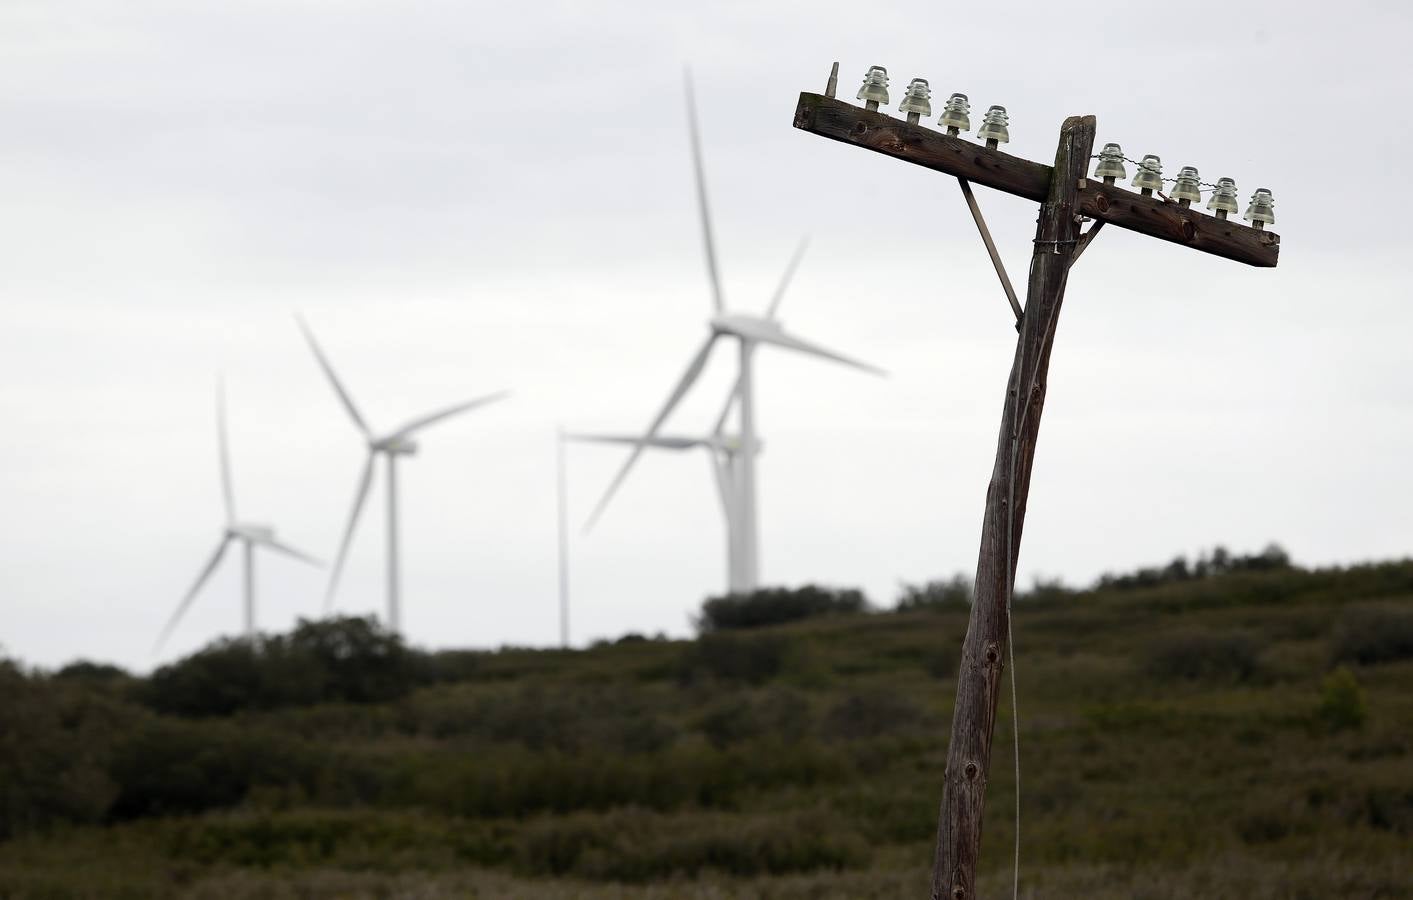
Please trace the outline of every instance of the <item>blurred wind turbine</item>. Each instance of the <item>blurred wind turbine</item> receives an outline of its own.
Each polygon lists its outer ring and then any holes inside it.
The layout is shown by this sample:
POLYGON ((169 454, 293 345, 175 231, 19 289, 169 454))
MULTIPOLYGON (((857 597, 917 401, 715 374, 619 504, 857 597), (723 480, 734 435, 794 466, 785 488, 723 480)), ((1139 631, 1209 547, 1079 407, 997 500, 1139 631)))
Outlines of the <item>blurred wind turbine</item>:
POLYGON ((330 610, 350 544, 371 485, 375 459, 380 452, 386 458, 388 486, 387 503, 387 582, 388 626, 393 633, 400 633, 400 583, 397 505, 397 457, 415 454, 418 444, 410 438, 417 432, 433 424, 505 398, 510 392, 502 391, 461 403, 412 419, 396 430, 380 436, 374 434, 354 404, 350 395, 338 378, 302 316, 295 317, 319 365, 326 375, 341 403, 367 442, 367 457, 359 481, 352 508, 331 573, 325 601, 325 613, 330 610))
POLYGON ((253 552, 254 546, 262 546, 315 565, 323 565, 318 560, 276 539, 272 526, 237 522, 228 445, 224 383, 218 382, 217 415, 220 468, 226 523, 220 540, 213 554, 161 633, 154 647, 154 653, 159 651, 221 561, 229 544, 239 540, 243 550, 243 597, 245 637, 252 641, 255 635, 254 561, 253 552))
MULTIPOLYGON (((725 433, 725 425, 739 393, 734 385, 712 431, 700 437, 658 435, 646 440, 631 435, 594 433, 573 433, 562 436, 577 442, 614 444, 635 446, 642 440, 645 446, 675 452, 680 452, 699 448, 707 451, 725 522, 727 541, 727 576, 728 590, 734 592, 751 589, 745 587, 740 523, 743 517, 740 508, 740 463, 742 442, 738 435, 725 433)), ((762 444, 757 438, 756 451, 760 452, 762 444)))
MULTIPOLYGON (((733 450, 727 510, 735 561, 729 565, 732 592, 750 592, 758 587, 759 571, 755 460, 759 446, 755 428, 753 358, 756 346, 768 343, 882 375, 884 371, 787 333, 776 319, 778 307, 806 248, 803 241, 789 263, 764 316, 726 312, 711 225, 692 82, 689 74, 686 81, 687 110, 697 197, 715 315, 709 322, 710 332, 644 435, 634 440, 632 450, 587 521, 585 530, 590 530, 647 446, 668 446, 659 440, 658 430, 699 377, 718 338, 731 337, 738 340, 738 374, 733 392, 717 428, 719 432, 734 403, 739 417, 739 443, 733 450)), ((668 437, 669 444, 681 440, 668 437)))

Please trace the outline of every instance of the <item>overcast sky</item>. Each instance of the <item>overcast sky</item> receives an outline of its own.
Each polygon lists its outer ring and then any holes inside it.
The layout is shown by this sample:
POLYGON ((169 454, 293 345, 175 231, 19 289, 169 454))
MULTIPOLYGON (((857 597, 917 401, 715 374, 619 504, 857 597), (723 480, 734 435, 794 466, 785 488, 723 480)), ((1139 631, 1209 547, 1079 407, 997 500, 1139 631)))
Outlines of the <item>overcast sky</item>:
MULTIPOLYGON (((1218 544, 1249 552, 1274 539, 1311 565, 1407 556, 1413 546, 1413 401, 1407 280, 1408 6, 1394 3, 1189 3, 1178 5, 708 3, 684 11, 669 3, 252 2, 1 0, 0 26, 0 646, 45 667, 86 656, 144 669, 240 629, 239 556, 231 555, 158 658, 151 643, 221 534, 214 407, 217 374, 227 379, 237 506, 296 545, 332 558, 362 460, 362 444, 302 342, 291 314, 303 310, 374 429, 476 394, 510 387, 514 399, 432 428, 401 472, 406 634, 425 647, 545 644, 555 641, 554 428, 643 429, 703 336, 711 308, 691 183, 681 69, 693 66, 728 307, 759 312, 800 236, 814 241, 781 312, 793 332, 887 368, 887 379, 764 347, 757 358, 763 580, 862 587, 876 604, 892 603, 899 584, 972 569, 1014 334, 1008 309, 953 179, 792 129, 797 93, 822 90, 832 60, 841 61, 840 94, 851 98, 867 65, 887 65, 896 101, 910 76, 1011 110, 1012 153, 1048 162, 1065 115, 1097 114, 1099 139, 1240 185, 1273 189, 1283 250, 1278 269, 1254 269, 1116 229, 1105 230, 1073 272, 1056 343, 1019 574, 1076 582, 1218 544)), ((691 610, 725 585, 723 523, 703 457, 648 455, 589 536, 577 530, 623 457, 620 449, 576 445, 569 457, 575 643, 632 630, 686 634, 691 610)), ((274 630, 320 612, 325 574, 277 556, 258 559, 259 625, 274 630)), ((378 482, 353 547, 337 608, 362 613, 383 610, 384 496, 378 482)), ((980 199, 1016 283, 1024 283, 1035 205, 981 189, 980 199)), ((734 366, 723 346, 672 430, 708 429, 734 366)))

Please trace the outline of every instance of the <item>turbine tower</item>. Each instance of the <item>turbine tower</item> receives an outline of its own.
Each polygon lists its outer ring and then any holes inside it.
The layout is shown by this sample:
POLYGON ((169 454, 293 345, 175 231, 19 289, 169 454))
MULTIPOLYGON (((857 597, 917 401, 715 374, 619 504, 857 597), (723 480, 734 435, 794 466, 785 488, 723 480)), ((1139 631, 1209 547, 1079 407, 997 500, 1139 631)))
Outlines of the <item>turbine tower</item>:
POLYGON ((325 599, 325 613, 330 610, 350 544, 371 485, 375 461, 380 453, 385 458, 387 478, 387 618, 389 630, 399 634, 401 613, 397 488, 397 459, 414 454, 419 446, 412 438, 414 434, 438 422, 505 398, 509 392, 501 391, 414 418, 396 430, 379 436, 372 431, 355 405, 349 393, 340 381, 304 319, 297 315, 297 321, 319 365, 326 375, 342 405, 366 441, 367 456, 359 481, 350 515, 335 559, 325 599))
POLYGON ((154 648, 154 653, 159 651, 221 561, 230 543, 237 541, 243 546, 243 594, 244 632, 247 640, 255 639, 254 547, 262 546, 314 565, 323 565, 318 560, 276 539, 273 527, 237 521, 228 445, 224 384, 218 382, 217 401, 217 419, 220 468, 226 523, 216 549, 160 634, 154 648))
POLYGON ((688 76, 686 90, 689 129, 698 204, 715 315, 709 322, 709 333, 644 435, 636 439, 628 456, 586 523, 585 530, 591 529, 646 447, 658 444, 659 429, 699 377, 717 340, 728 336, 738 341, 738 376, 722 422, 735 404, 738 416, 740 440, 731 458, 727 515, 732 524, 730 541, 736 560, 731 566, 732 592, 752 592, 759 584, 759 547, 757 516, 755 459, 759 448, 755 421, 753 364, 755 349, 768 343, 882 375, 882 370, 827 349, 786 332, 776 318, 779 304, 804 251, 803 242, 792 258, 764 316, 726 312, 709 211, 692 83, 688 76))

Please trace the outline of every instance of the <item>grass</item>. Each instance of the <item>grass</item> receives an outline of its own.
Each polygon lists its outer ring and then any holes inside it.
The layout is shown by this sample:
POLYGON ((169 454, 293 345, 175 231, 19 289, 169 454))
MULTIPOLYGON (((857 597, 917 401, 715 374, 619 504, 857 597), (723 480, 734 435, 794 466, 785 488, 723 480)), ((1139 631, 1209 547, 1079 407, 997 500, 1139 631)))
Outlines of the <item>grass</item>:
MULTIPOLYGON (((902 612, 835 615, 746 631, 721 631, 700 642, 632 641, 577 652, 509 650, 458 659, 457 677, 382 703, 329 703, 192 719, 154 713, 137 704, 140 688, 31 677, 7 686, 0 721, 0 834, 0 898, 166 897, 277 898, 470 897, 783 898, 917 896, 926 890, 966 606, 945 605, 902 612), (38 774, 24 781, 6 774, 8 760, 38 774), (75 761, 36 767, 37 758, 75 761)), ((1413 562, 1341 570, 1246 572, 1174 584, 1083 592, 1022 602, 1015 617, 1022 771, 1022 896, 1038 898, 1413 898, 1413 653, 1406 629, 1413 606, 1413 562)), ((1013 798, 1009 696, 1000 709, 984 827, 982 897, 1009 892, 1013 798)))

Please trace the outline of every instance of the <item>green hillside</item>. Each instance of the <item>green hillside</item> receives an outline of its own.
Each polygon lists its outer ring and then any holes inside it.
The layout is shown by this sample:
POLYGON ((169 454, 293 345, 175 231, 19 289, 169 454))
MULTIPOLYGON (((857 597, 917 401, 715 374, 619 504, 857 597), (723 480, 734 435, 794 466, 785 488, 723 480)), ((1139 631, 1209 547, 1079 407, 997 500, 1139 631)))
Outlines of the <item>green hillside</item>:
MULTIPOLYGON (((953 584, 908 591, 908 609, 850 613, 851 594, 829 595, 831 612, 781 624, 710 628, 697 642, 629 638, 583 651, 412 652, 361 619, 306 624, 259 647, 222 643, 142 680, 95 664, 39 674, 0 664, 0 897, 441 897, 709 898, 922 897, 927 885, 959 650, 969 610, 953 584)), ((1018 600, 1015 621, 1022 769, 1022 896, 1042 898, 1413 898, 1413 561, 1341 569, 1164 569, 1106 580, 1089 592, 1044 588, 1018 600)), ((1014 790, 1009 697, 1000 709, 983 849, 983 897, 1010 896, 1014 790)), ((765 617, 708 608, 707 627, 797 615, 779 591, 765 617)))

